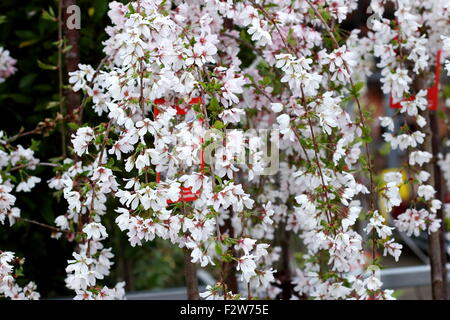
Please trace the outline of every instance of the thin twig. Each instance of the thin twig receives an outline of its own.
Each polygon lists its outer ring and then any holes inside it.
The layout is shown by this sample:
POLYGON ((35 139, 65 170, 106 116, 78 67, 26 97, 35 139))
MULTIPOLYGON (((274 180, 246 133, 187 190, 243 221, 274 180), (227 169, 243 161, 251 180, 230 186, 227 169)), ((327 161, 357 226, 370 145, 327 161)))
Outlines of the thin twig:
POLYGON ((59 228, 49 225, 33 220, 21 217, 14 217, 16 220, 25 222, 37 225, 51 230, 57 232, 64 232, 69 233, 72 231, 67 230, 63 230, 59 228))

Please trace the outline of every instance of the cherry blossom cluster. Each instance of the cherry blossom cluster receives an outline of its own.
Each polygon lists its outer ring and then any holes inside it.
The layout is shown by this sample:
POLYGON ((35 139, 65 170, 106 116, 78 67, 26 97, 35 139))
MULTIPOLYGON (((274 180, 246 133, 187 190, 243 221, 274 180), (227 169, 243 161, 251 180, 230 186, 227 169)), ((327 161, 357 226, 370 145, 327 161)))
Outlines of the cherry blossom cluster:
MULTIPOLYGON (((102 222, 104 215, 113 215, 118 228, 126 234, 132 247, 157 238, 166 240, 185 251, 194 265, 216 270, 217 282, 199 295, 205 299, 279 298, 287 295, 293 299, 393 299, 393 291, 382 287, 377 249, 399 261, 402 247, 393 236, 394 227, 408 235, 437 231, 442 222, 435 216, 442 206, 430 181, 432 153, 424 148, 430 136, 428 124, 429 92, 439 49, 450 51, 450 6, 444 0, 396 1, 395 19, 383 18, 386 0, 372 0, 368 34, 363 36, 360 31, 342 32, 336 28, 358 5, 357 0, 281 1, 186 1, 138 0, 125 4, 110 1, 108 14, 112 24, 106 28, 105 57, 97 68, 83 64, 68 76, 72 89, 87 95, 79 109, 90 108, 97 114, 96 120, 78 125, 71 134, 71 155, 60 162, 53 162, 55 176, 46 182, 67 200, 67 211, 56 217, 54 237, 74 242, 74 251, 66 269, 66 286, 75 291, 75 299, 124 299, 124 282, 110 288, 102 285, 113 264, 113 249, 103 246, 109 232, 102 222), (401 170, 383 174, 383 184, 377 184, 371 156, 369 122, 362 95, 365 80, 375 67, 381 69, 383 91, 399 107, 396 117, 379 117, 380 124, 388 131, 382 136, 391 148, 408 154, 403 168, 410 178, 405 179, 401 170), (402 201, 399 189, 406 184, 412 185, 414 197, 411 207, 399 215, 391 227, 387 217, 402 201), (304 250, 293 264, 292 256, 299 243, 304 250), (239 284, 239 292, 228 283, 233 274, 239 284), (241 59, 244 50, 253 54, 250 62, 241 59), (375 201, 375 194, 380 194, 381 206, 375 201), (397 117, 405 121, 399 129, 397 117), (266 155, 270 145, 272 158, 266 155)), ((30 173, 39 163, 30 149, 9 146, 7 137, 0 136, 0 170, 0 221, 20 217, 11 191, 28 192, 41 180, 30 173), (13 172, 20 172, 20 180, 14 178, 13 172)), ((7 253, 1 263, 8 278, 12 256, 7 253)), ((37 297, 31 285, 22 291, 26 297, 37 297)), ((441 167, 448 166, 448 158, 442 158, 441 167)))
MULTIPOLYGON (((232 106, 240 101, 237 95, 242 93, 245 80, 238 72, 240 63, 227 43, 219 44, 217 37, 220 26, 213 24, 222 9, 199 3, 183 4, 170 15, 162 14, 159 1, 137 1, 126 6, 113 2, 109 13, 114 25, 107 30, 110 37, 105 43, 105 51, 110 57, 109 63, 96 74, 90 66, 80 65, 80 69, 72 74, 70 80, 75 90, 82 90, 93 97, 94 109, 100 115, 107 112, 109 120, 107 127, 81 127, 74 133, 72 141, 76 155, 83 158, 82 162, 68 169, 59 180, 71 175, 64 183, 64 195, 70 204, 68 218, 76 220, 88 212, 91 220, 104 212, 103 204, 107 194, 113 194, 123 206, 115 210, 120 214, 116 220, 121 229, 127 232, 131 245, 139 245, 156 237, 167 239, 191 252, 192 262, 205 266, 224 259, 236 261, 236 270, 241 272, 243 282, 263 283, 266 288, 272 278, 273 269, 264 270, 264 266, 270 259, 264 243, 256 244, 256 240, 244 237, 245 231, 223 234, 219 230, 232 211, 238 222, 255 204, 240 184, 233 182, 234 175, 238 170, 233 161, 233 156, 243 152, 246 143, 238 131, 230 131, 222 138, 220 130, 228 124, 238 122, 244 111, 232 106), (215 162, 205 170, 201 169, 201 151, 205 142, 213 145, 223 140, 226 147, 219 148, 214 156, 215 162), (96 183, 94 191, 88 187, 98 177, 89 177, 82 187, 79 182, 74 183, 73 178, 77 171, 85 178, 87 172, 101 172, 102 183, 96 183), (130 176, 122 179, 123 183, 116 179, 111 169, 116 160, 130 176), (191 203, 178 202, 181 192, 186 189, 195 194, 197 199, 191 203), (239 250, 239 242, 244 239, 251 242, 251 248, 239 250), (205 133, 208 128, 218 129, 219 132, 205 133), (217 178, 212 179, 206 170, 213 171, 217 178), (207 103, 217 110, 204 110, 207 103), (86 188, 86 197, 79 190, 86 188), (230 60, 232 65, 223 68, 230 60), (89 193, 95 193, 95 201, 89 193), (224 53, 217 56, 218 49, 224 53), (234 250, 238 256, 230 254, 234 250), (190 14, 182 15, 184 10, 190 14)), ((249 171, 253 175, 263 169, 263 161, 258 159, 249 171)), ((254 159, 259 157, 249 146, 261 143, 256 137, 246 145, 254 159)), ((98 275, 92 274, 91 279, 84 282, 83 289, 93 286, 98 275)), ((94 268, 84 268, 83 279, 94 268)))
MULTIPOLYGON (((14 146, 10 141, 14 139, 9 137, 2 131, 0 131, 0 224, 4 225, 7 218, 10 226, 14 225, 17 220, 21 218, 21 211, 16 205, 16 193, 25 192, 29 192, 41 179, 32 175, 36 167, 40 163, 38 159, 34 157, 34 151, 29 148, 25 148, 20 145, 14 146)), ((15 258, 15 253, 8 251, 0 251, 0 297, 3 297, 15 300, 34 300, 39 299, 40 295, 36 290, 36 286, 34 282, 29 282, 26 286, 22 287, 17 284, 15 279, 21 274, 17 271, 22 269, 25 259, 15 258)))
POLYGON ((10 56, 10 52, 4 48, 0 46, 0 83, 4 82, 7 78, 14 74, 16 71, 15 65, 17 61, 10 56))
POLYGON ((40 294, 36 290, 36 286, 34 282, 30 282, 22 288, 17 284, 15 280, 17 276, 14 268, 14 264, 21 266, 25 261, 25 259, 19 259, 15 258, 13 252, 5 251, 0 251, 0 297, 7 298, 13 300, 37 300, 40 298, 40 294))
MULTIPOLYGON (((67 158, 61 167, 55 168, 57 175, 48 181, 49 187, 61 191, 68 204, 68 210, 66 214, 59 216, 54 220, 60 231, 53 235, 58 239, 64 233, 68 241, 75 241, 76 245, 72 260, 68 260, 66 284, 68 288, 75 290, 76 294, 75 299, 90 300, 108 300, 124 298, 124 282, 118 283, 114 288, 102 287, 97 282, 110 274, 110 269, 113 264, 111 260, 114 256, 111 248, 105 248, 101 241, 105 239, 108 235, 105 228, 101 223, 101 216, 106 213, 106 205, 107 195, 118 188, 111 170, 100 166, 93 170, 93 165, 85 166, 67 158)), ((84 130, 80 129, 74 134, 73 141, 77 140, 84 130)))
MULTIPOLYGON (((402 247, 391 238, 391 229, 383 218, 373 209, 365 214, 359 197, 367 198, 370 190, 355 178, 355 174, 367 168, 361 166, 360 158, 365 154, 366 137, 363 128, 364 119, 357 109, 350 112, 347 106, 349 98, 359 104, 359 92, 361 85, 354 82, 367 74, 370 66, 367 54, 360 54, 361 48, 367 47, 367 40, 359 39, 356 30, 346 40, 327 45, 322 41, 324 37, 330 38, 328 22, 320 13, 321 9, 338 21, 344 19, 347 13, 356 8, 356 2, 348 1, 338 6, 326 3, 310 3, 306 1, 288 5, 283 3, 278 7, 264 7, 255 2, 250 2, 258 16, 272 26, 272 46, 266 46, 264 42, 258 43, 264 60, 247 71, 252 82, 244 96, 245 105, 251 108, 252 104, 246 101, 248 97, 257 96, 257 104, 260 99, 263 111, 255 119, 255 123, 265 121, 261 126, 272 126, 278 129, 281 135, 280 148, 287 157, 280 164, 280 174, 276 177, 269 177, 270 182, 260 197, 273 204, 275 227, 283 227, 299 236, 308 251, 303 256, 303 269, 298 269, 294 284, 298 297, 312 297, 318 299, 362 299, 370 297, 391 298, 392 291, 382 290, 377 271, 369 272, 365 271, 364 238, 353 229, 360 215, 366 215, 370 222, 366 229, 367 233, 378 232, 382 241, 376 243, 384 248, 385 254, 392 254, 397 260, 402 247), (263 82, 269 72, 280 74, 278 83, 263 82), (284 10, 283 4, 290 9, 284 10), (360 117, 352 116, 356 112, 360 117)), ((376 271, 377 265, 370 268, 376 271)))
POLYGON ((4 135, 4 131, 0 131, 0 212, 0 223, 4 224, 5 218, 8 218, 10 225, 14 224, 16 218, 20 217, 20 209, 14 206, 17 197, 12 194, 13 189, 16 192, 30 192, 41 179, 32 175, 34 171, 39 163, 39 159, 34 157, 34 151, 29 148, 25 148, 20 145, 14 146, 8 142, 8 137, 4 135))
POLYGON ((391 96, 391 104, 400 102, 400 107, 395 117, 380 117, 380 124, 388 131, 382 135, 393 151, 396 149, 407 152, 408 162, 403 166, 410 178, 404 181, 401 173, 392 174, 384 180, 388 183, 384 190, 384 195, 389 212, 393 206, 398 206, 401 201, 398 188, 404 184, 409 184, 413 189, 415 201, 415 207, 411 208, 400 214, 395 222, 396 227, 409 235, 413 234, 417 236, 420 231, 434 232, 440 227, 440 220, 436 218, 436 213, 442 206, 441 201, 434 198, 436 192, 433 186, 426 183, 430 178, 430 170, 428 165, 432 160, 431 150, 424 150, 424 142, 430 134, 426 129, 428 121, 427 110, 432 103, 432 99, 429 88, 433 87, 435 65, 442 63, 438 59, 438 50, 446 50, 445 37, 440 36, 450 32, 447 22, 450 16, 448 3, 444 1, 398 1, 395 10, 395 21, 383 17, 384 10, 383 1, 371 1, 371 7, 375 18, 371 20, 371 30, 368 35, 373 45, 373 53, 379 60, 377 67, 381 69, 383 88, 384 93, 391 96), (395 129, 396 117, 401 117, 404 124, 395 129))
MULTIPOLYGON (((362 86, 354 81, 368 74, 370 65, 367 53, 373 50, 378 57, 377 44, 386 40, 384 35, 371 44, 371 38, 360 38, 356 30, 346 39, 336 40, 328 20, 342 21, 350 11, 356 8, 356 1, 345 1, 341 3, 281 2, 274 6, 266 6, 255 1, 233 3, 192 1, 173 4, 150 0, 133 2, 127 5, 111 2, 109 15, 114 24, 106 29, 110 38, 104 43, 108 62, 98 71, 84 65, 70 76, 74 90, 82 90, 93 98, 94 109, 101 117, 105 112, 110 120, 107 125, 79 128, 73 138, 74 151, 92 171, 110 169, 122 162, 129 175, 120 182, 111 171, 107 188, 95 191, 95 195, 112 193, 123 206, 116 209, 119 214, 116 221, 134 246, 160 237, 191 251, 192 262, 205 266, 234 261, 244 283, 249 283, 248 297, 261 294, 273 297, 280 293, 280 283, 272 275, 281 249, 264 244, 274 239, 275 229, 282 228, 299 236, 307 250, 295 281, 297 294, 320 298, 391 298, 391 291, 381 289, 376 263, 366 268, 363 237, 353 229, 360 215, 367 216, 366 233, 372 236, 372 247, 380 246, 397 260, 402 246, 392 239, 392 229, 376 209, 369 189, 355 178, 355 173, 365 179, 364 172, 372 170, 364 118, 359 99, 362 86), (266 164, 248 167, 237 165, 233 155, 243 152, 239 131, 224 132, 228 126, 239 123, 251 128, 279 130, 279 147, 285 156, 280 162, 281 172, 274 176, 263 177, 258 174, 266 164), (238 56, 240 39, 233 25, 246 29, 258 55, 253 64, 242 70, 238 56), (216 141, 224 141, 223 146, 216 149, 213 163, 205 167, 199 154, 216 141), (183 190, 189 190, 196 199, 192 202, 183 201, 183 190), (246 191, 262 183, 264 187, 253 196, 246 191), (366 213, 358 197, 372 203, 366 213), (347 105, 350 100, 358 107, 350 113, 347 105), (210 127, 220 132, 206 134, 210 127), (333 40, 331 45, 324 41, 325 36, 333 40)), ((383 71, 384 88, 396 101, 403 98, 411 81, 401 68, 396 78, 383 71)), ((399 176, 391 174, 383 190, 389 208, 399 205, 399 176)), ((393 146, 416 147, 423 143, 423 134, 415 132, 408 136, 392 137, 393 146)), ((217 298, 232 297, 222 279, 203 296, 217 298)), ((440 205, 432 198, 433 190, 424 184, 417 193, 435 211, 440 205)), ((79 202, 79 191, 69 206, 83 213, 90 212, 88 203, 79 202)), ((410 156, 410 165, 423 164, 428 156, 425 151, 418 151, 410 156)), ((416 50, 410 55, 410 60, 426 59, 426 51, 416 50)), ((426 218, 432 232, 438 223, 431 212, 426 218)), ((424 71, 424 62, 415 64, 415 72, 424 71)), ((370 175, 370 188, 373 193, 374 183, 370 175)), ((390 59, 380 63, 389 66, 390 59)), ((406 23, 406 30, 415 29, 406 23)))

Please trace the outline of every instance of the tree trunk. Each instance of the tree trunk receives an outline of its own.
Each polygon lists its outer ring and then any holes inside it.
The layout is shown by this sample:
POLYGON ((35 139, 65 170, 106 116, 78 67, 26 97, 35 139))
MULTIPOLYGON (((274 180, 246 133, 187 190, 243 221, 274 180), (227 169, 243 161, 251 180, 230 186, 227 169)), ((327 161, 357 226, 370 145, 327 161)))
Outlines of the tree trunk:
MULTIPOLYGON (((239 293, 239 288, 236 273, 236 268, 237 262, 233 261, 231 262, 223 262, 223 268, 224 278, 223 280, 226 284, 228 291, 232 291, 235 294, 239 293)), ((221 234, 227 233, 230 237, 234 238, 234 231, 230 217, 225 220, 223 225, 220 229, 221 234)), ((236 257, 237 255, 233 249, 232 255, 236 257)), ((233 210, 230 210, 231 215, 233 214, 233 210)))
POLYGON ((187 249, 184 249, 184 259, 185 275, 187 291, 187 296, 188 300, 199 300, 198 283, 198 281, 196 271, 196 266, 195 264, 191 262, 191 250, 187 249))
MULTIPOLYGON (((65 63, 66 69, 65 78, 67 78, 68 72, 72 72, 78 70, 78 65, 80 60, 79 55, 79 30, 76 28, 69 28, 67 23, 69 16, 67 9, 69 7, 77 4, 77 0, 59 0, 62 1, 62 26, 67 46, 70 46, 70 48, 65 54, 65 63)), ((80 105, 81 99, 80 92, 75 92, 70 89, 66 89, 64 93, 67 109, 67 114, 71 120, 79 124, 82 121, 75 114, 75 112, 80 105)))
MULTIPOLYGON (((281 269, 277 274, 277 278, 281 283, 280 289, 282 290, 281 295, 281 299, 286 300, 290 300, 293 290, 290 267, 290 247, 289 249, 290 243, 290 232, 282 232, 281 239, 281 269)), ((283 224, 283 228, 281 230, 285 229, 283 224)))
MULTIPOLYGON (((445 300, 447 295, 446 292, 447 287, 445 261, 445 250, 442 246, 443 242, 443 233, 441 227, 439 230, 430 234, 428 238, 429 252, 431 267, 432 298, 435 300, 445 300)), ((436 192, 436 199, 441 199, 441 190, 440 171, 437 162, 438 146, 439 148, 437 121, 434 111, 427 110, 426 115, 428 119, 426 127, 424 128, 427 134, 424 144, 425 150, 433 155, 433 160, 426 165, 426 171, 430 173, 429 184, 435 188, 436 192)), ((442 210, 439 210, 437 216, 442 219, 442 210)))
MULTIPOLYGON (((444 233, 445 235, 445 226, 443 216, 443 210, 441 209, 437 211, 437 218, 441 219, 441 225, 440 229, 429 236, 429 246, 431 266, 432 288, 432 293, 433 299, 440 300, 447 300, 447 288, 446 251, 444 233)), ((433 161, 432 161, 428 172, 432 174, 430 184, 432 184, 436 191, 436 199, 443 201, 442 192, 442 176, 440 168, 437 162, 437 158, 439 151, 439 133, 438 122, 435 111, 428 111, 429 117, 429 126, 431 138, 431 152, 433 155, 433 161)))

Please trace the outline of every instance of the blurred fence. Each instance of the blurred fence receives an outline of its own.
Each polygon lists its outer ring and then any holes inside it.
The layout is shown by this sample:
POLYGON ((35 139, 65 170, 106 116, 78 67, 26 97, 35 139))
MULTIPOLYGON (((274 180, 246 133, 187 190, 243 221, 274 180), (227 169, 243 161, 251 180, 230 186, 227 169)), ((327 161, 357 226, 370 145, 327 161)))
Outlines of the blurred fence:
MULTIPOLYGON (((427 286, 431 284, 430 265, 421 265, 419 266, 411 266, 385 269, 381 271, 381 280, 383 283, 383 288, 396 289, 427 286)), ((186 288, 182 287, 178 288, 135 292, 131 292, 127 294, 127 299, 132 300, 186 300, 186 288)), ((215 283, 214 279, 206 272, 202 270, 198 272, 199 282, 204 285, 201 286, 200 290, 204 290, 205 285, 211 285, 215 283)), ((450 274, 450 264, 447 264, 447 268, 450 274)))

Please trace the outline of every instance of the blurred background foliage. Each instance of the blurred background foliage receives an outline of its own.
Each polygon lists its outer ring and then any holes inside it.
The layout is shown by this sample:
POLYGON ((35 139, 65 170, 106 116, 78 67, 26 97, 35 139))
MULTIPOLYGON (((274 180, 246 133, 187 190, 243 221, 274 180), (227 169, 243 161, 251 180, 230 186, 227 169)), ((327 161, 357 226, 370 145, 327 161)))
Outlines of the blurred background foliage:
MULTIPOLYGON (((12 57, 18 60, 16 73, 5 82, 0 84, 0 129, 12 136, 22 128, 26 131, 32 130, 43 118, 54 118, 59 110, 58 105, 58 90, 57 51, 58 32, 57 23, 48 16, 57 16, 59 0, 0 0, 0 45, 10 51, 12 57)), ((120 231, 114 221, 116 212, 107 212, 104 222, 110 235, 105 246, 112 246, 115 260, 111 275, 104 284, 112 284, 123 279, 127 282, 127 290, 143 290, 184 285, 183 268, 183 252, 166 241, 153 241, 135 249, 129 245, 126 235, 120 231)), ((74 295, 71 291, 65 288, 65 268, 75 245, 62 237, 58 240, 50 238, 50 231, 41 227, 20 222, 10 228, 8 224, 0 225, 0 250, 12 250, 20 257, 26 257, 24 268, 25 277, 18 282, 35 281, 42 296, 48 298, 74 295)), ((91 64, 95 69, 103 57, 102 43, 106 38, 105 28, 110 22, 107 13, 109 0, 78 0, 77 4, 81 8, 80 53, 80 63, 91 64)), ((53 196, 46 183, 52 176, 52 170, 44 167, 37 175, 42 177, 42 182, 30 193, 19 193, 17 203, 23 217, 53 225, 56 217, 66 211, 66 201, 53 196)), ((33 140, 42 141, 36 148, 36 156, 43 161, 62 155, 59 130, 54 130, 48 137, 30 136, 19 139, 16 143, 29 146, 33 140)), ((92 113, 85 116, 89 118, 96 116, 92 113)))

